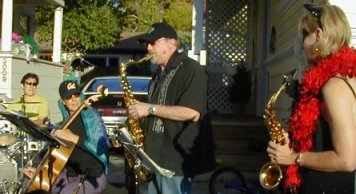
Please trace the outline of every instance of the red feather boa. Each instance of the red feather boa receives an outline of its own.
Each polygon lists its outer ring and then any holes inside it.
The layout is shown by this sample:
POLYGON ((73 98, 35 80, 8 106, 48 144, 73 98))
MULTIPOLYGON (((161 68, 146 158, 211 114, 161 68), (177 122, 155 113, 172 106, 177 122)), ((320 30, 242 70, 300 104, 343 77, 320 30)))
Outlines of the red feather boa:
MULTIPOLYGON (((320 117, 320 105, 321 103, 319 97, 321 89, 328 80, 338 74, 353 77, 351 76, 356 76, 356 52, 352 48, 344 47, 332 55, 330 57, 320 61, 317 65, 312 67, 305 72, 304 77, 300 84, 300 94, 299 98, 289 122, 289 130, 293 145, 293 150, 296 152, 305 152, 311 150, 313 145, 312 136, 316 129, 316 124, 320 117)), ((299 171, 299 165, 291 165, 287 167, 286 173, 286 177, 284 184, 285 189, 291 189, 295 191, 299 188, 302 181, 299 171)))

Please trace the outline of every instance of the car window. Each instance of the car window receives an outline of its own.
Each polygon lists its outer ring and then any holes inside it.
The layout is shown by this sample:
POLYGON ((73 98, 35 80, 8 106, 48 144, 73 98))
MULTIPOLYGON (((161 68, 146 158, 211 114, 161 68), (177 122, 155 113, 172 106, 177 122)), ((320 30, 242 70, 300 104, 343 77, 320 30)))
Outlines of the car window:
MULTIPOLYGON (((101 85, 103 85, 107 87, 109 91, 114 92, 122 91, 121 83, 121 79, 119 78, 115 79, 98 79, 96 80, 88 87, 87 92, 95 92, 97 87, 101 85)), ((131 87, 131 91, 136 92, 147 92, 148 90, 148 85, 149 79, 128 79, 128 81, 131 87)))
POLYGON ((97 79, 89 86, 88 91, 91 92, 95 92, 97 87, 101 85, 103 85, 107 87, 109 91, 122 91, 122 88, 120 83, 120 79, 102 79, 104 80, 97 79))
POLYGON ((141 79, 134 79, 136 80, 132 79, 132 80, 129 79, 128 81, 132 88, 132 91, 141 92, 147 92, 148 90, 148 84, 149 80, 141 79))

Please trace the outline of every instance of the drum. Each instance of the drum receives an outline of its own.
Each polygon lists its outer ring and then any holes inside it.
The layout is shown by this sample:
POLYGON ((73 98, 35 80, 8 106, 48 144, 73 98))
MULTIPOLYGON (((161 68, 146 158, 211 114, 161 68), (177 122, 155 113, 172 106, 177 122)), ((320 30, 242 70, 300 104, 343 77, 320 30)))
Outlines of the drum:
POLYGON ((29 153, 39 152, 40 151, 45 148, 45 147, 47 143, 44 141, 37 140, 33 139, 29 139, 27 142, 27 148, 29 153))
POLYGON ((11 145, 15 143, 17 139, 16 132, 17 134, 17 127, 9 121, 4 119, 0 120, 0 146, 7 146, 11 145))
POLYGON ((0 193, 4 193, 14 188, 14 184, 16 183, 18 174, 17 165, 15 161, 11 161, 8 156, 5 152, 0 151, 0 193), (4 191, 4 188, 6 188, 6 191, 4 191))

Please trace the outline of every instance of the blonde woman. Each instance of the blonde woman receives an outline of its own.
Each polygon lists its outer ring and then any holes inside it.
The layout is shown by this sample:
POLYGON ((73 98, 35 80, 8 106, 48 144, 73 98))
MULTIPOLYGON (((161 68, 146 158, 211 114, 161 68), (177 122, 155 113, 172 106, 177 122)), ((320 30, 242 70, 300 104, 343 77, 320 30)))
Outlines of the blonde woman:
POLYGON ((356 51, 349 47, 351 36, 350 26, 344 13, 338 6, 327 4, 319 6, 311 4, 303 5, 310 12, 299 22, 299 30, 303 38, 303 45, 304 53, 310 66, 304 74, 304 78, 300 81, 299 94, 289 122, 289 134, 286 134, 287 144, 283 146, 270 141, 267 151, 272 160, 287 166, 284 187, 286 191, 315 194, 324 193, 355 193, 356 144, 356 51))

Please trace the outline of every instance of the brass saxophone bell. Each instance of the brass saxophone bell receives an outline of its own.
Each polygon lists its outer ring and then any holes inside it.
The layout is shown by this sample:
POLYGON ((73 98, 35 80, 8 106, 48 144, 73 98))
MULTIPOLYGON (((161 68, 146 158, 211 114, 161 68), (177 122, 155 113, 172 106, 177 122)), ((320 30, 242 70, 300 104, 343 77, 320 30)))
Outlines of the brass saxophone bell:
POLYGON ((283 177, 283 173, 281 167, 275 162, 267 162, 261 169, 259 178, 261 186, 266 189, 272 189, 278 186, 280 182, 283 177))

